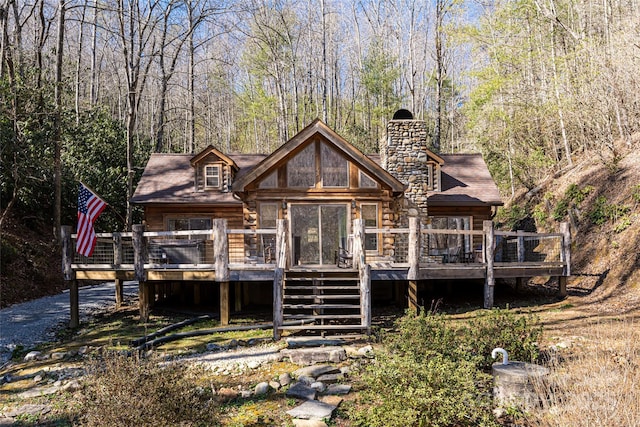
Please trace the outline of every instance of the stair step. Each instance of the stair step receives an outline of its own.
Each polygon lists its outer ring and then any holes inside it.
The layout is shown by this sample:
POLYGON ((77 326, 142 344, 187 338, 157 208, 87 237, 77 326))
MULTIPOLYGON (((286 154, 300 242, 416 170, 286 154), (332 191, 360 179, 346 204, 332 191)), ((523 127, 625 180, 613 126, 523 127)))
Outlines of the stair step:
POLYGON ((291 315, 284 314, 284 319, 292 319, 290 320, 299 319, 307 320, 322 319, 360 319, 362 316, 359 314, 353 314, 341 315, 337 314, 325 315, 319 315, 297 314, 289 314, 291 315))
POLYGON ((319 281, 323 282, 348 281, 350 282, 359 281, 359 276, 333 277, 310 277, 306 276, 302 277, 294 277, 286 276, 284 281, 299 282, 306 282, 319 281))
POLYGON ((317 286, 298 285, 290 286, 285 285, 284 289, 307 290, 359 290, 359 286, 334 286, 330 285, 324 286, 325 285, 317 286))
POLYGON ((333 294, 331 295, 284 295, 284 299, 340 299, 360 299, 360 295, 337 295, 333 294))
POLYGON ((360 305, 356 304, 297 304, 283 304, 283 309, 356 309, 360 310, 360 305))
POLYGON ((358 330, 366 329, 366 326, 358 325, 298 325, 294 326, 282 326, 278 328, 281 330, 349 330, 360 329, 358 330))

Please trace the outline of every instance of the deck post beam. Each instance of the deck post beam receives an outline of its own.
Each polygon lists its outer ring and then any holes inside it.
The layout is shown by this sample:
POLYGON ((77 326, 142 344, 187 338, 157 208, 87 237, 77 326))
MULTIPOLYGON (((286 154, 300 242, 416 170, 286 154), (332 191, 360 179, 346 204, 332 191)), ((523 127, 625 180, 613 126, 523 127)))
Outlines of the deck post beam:
POLYGON ((140 320, 144 322, 148 321, 150 312, 151 302, 150 302, 148 285, 146 282, 146 272, 144 268, 146 257, 146 244, 144 234, 144 225, 140 224, 134 224, 132 228, 132 240, 134 252, 134 276, 139 284, 139 304, 140 320))
MULTIPOLYGON (((121 233, 114 232, 113 235, 114 264, 117 270, 121 264, 123 259, 122 254, 122 242, 121 233)), ((117 277, 114 281, 115 287, 115 296, 116 308, 122 307, 123 303, 124 292, 123 287, 123 280, 117 277)))
POLYGON ((558 292, 558 296, 563 297, 567 297, 567 284, 568 278, 571 274, 571 255, 570 251, 571 247, 571 234, 570 225, 567 221, 560 223, 560 231, 562 235, 562 246, 560 254, 561 261, 563 262, 563 274, 558 279, 559 287, 558 292))
POLYGON ((229 324, 230 301, 229 300, 229 261, 227 231, 227 220, 219 218, 213 220, 213 228, 212 232, 214 241, 215 281, 219 283, 220 309, 220 324, 224 326, 229 324))
POLYGON ((276 227, 276 250, 275 257, 276 267, 274 272, 273 287, 273 330, 274 340, 279 340, 281 336, 281 328, 283 321, 283 298, 284 272, 287 267, 288 261, 287 236, 288 232, 288 224, 286 219, 278 219, 276 227))
POLYGON ((408 285, 408 308, 417 315, 419 309, 418 298, 417 294, 418 290, 419 265, 421 241, 420 222, 419 217, 409 217, 409 224, 408 247, 408 255, 409 269, 407 273, 408 285))
POLYGON ((495 286, 494 267, 495 233, 493 222, 489 220, 483 221, 484 244, 484 248, 486 263, 486 271, 484 291, 484 308, 489 309, 493 307, 494 301, 494 290, 495 286))
POLYGON ((61 226, 62 260, 63 273, 65 284, 70 288, 70 319, 69 328, 75 328, 79 326, 79 297, 78 284, 75 276, 75 272, 72 268, 74 253, 71 237, 72 231, 71 226, 61 226))

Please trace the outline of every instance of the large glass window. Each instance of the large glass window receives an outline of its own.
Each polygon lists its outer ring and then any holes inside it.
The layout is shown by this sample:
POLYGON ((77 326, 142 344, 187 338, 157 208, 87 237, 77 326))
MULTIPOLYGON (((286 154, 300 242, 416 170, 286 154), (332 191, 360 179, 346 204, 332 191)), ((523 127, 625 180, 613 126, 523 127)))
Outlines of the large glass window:
MULTIPOLYGON (((364 221, 365 228, 378 228, 378 204, 361 204, 361 214, 364 221)), ((364 241, 365 250, 374 251, 378 251, 378 235, 373 233, 369 233, 365 232, 365 243, 364 241)))
POLYGON ((348 169, 348 161, 341 155, 326 144, 324 142, 321 146, 321 162, 323 187, 348 187, 349 172, 348 169))
POLYGON ((361 171, 360 170, 359 177, 359 187, 362 188, 377 188, 378 186, 377 182, 371 178, 365 173, 361 171))
POLYGON ((276 228, 277 217, 278 211, 278 207, 276 203, 260 203, 259 224, 259 228, 276 228))
POLYGON ((308 188, 315 187, 316 182, 315 169, 315 144, 312 143, 292 158, 291 158, 287 164, 287 181, 289 187, 297 187, 308 188))
MULTIPOLYGON (((466 253, 471 251, 472 242, 469 235, 455 234, 440 234, 436 235, 430 235, 429 244, 429 249, 432 254, 438 254, 455 252, 466 253)), ((451 216, 449 217, 431 217, 431 228, 436 229, 461 230, 470 230, 471 226, 471 217, 459 217, 451 216)))
POLYGON ((206 165, 205 168, 205 188, 220 188, 220 165, 206 165))
POLYGON ((260 181, 259 186, 259 188, 276 188, 277 186, 277 171, 275 171, 260 181))

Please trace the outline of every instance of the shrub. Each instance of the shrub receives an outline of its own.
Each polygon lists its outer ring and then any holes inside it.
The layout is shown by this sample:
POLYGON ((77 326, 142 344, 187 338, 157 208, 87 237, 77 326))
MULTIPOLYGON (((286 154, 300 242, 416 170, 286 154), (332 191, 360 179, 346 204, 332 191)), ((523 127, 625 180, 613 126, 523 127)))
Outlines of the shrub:
POLYGON ((594 225, 602 225, 609 221, 614 221, 630 212, 630 207, 623 205, 610 204, 605 196, 601 196, 597 198, 592 210, 588 214, 591 221, 594 225))
POLYGON ((184 426, 216 425, 215 410, 212 399, 205 393, 199 393, 187 380, 186 366, 171 364, 161 367, 154 361, 110 353, 103 358, 94 360, 89 367, 90 376, 80 404, 82 426, 167 426, 171 425, 184 426))
POLYGON ((533 362, 538 358, 539 354, 538 342, 542 334, 542 327, 539 323, 538 318, 532 315, 517 315, 509 310, 495 309, 480 315, 476 318, 469 321, 463 337, 463 345, 466 352, 478 355, 481 359, 478 363, 478 367, 483 370, 488 371, 494 361, 491 357, 492 350, 497 347, 503 348, 508 352, 510 360, 517 360, 527 362, 533 362))
POLYGON ((410 425, 433 426, 491 426, 498 425, 491 412, 492 406, 489 371, 493 362, 490 354, 494 347, 506 348, 513 360, 531 361, 537 358, 537 342, 543 330, 534 316, 519 316, 508 310, 493 310, 461 325, 455 325, 444 315, 406 315, 397 321, 397 332, 383 337, 384 349, 377 357, 376 362, 362 374, 364 389, 360 394, 365 404, 353 409, 351 415, 358 426, 403 426, 410 425))
POLYGON ((437 426, 498 426, 491 413, 490 376, 477 370, 472 363, 455 361, 440 354, 430 352, 419 364, 410 354, 402 355, 383 353, 378 356, 375 364, 371 366, 364 378, 365 391, 360 392, 367 408, 358 407, 353 420, 356 425, 374 427, 437 426))

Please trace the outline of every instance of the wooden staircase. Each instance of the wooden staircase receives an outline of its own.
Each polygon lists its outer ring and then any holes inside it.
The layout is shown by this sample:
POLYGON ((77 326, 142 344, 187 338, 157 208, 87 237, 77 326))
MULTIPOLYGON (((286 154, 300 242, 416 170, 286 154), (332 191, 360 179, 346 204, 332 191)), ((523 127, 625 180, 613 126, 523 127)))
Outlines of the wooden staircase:
POLYGON ((363 323, 364 318, 361 297, 360 280, 358 271, 354 269, 342 269, 338 270, 290 270, 285 272, 283 290, 283 321, 294 320, 306 320, 312 322, 304 325, 288 326, 281 326, 281 330, 295 330, 312 332, 317 335, 347 335, 366 332, 367 328, 363 323))

